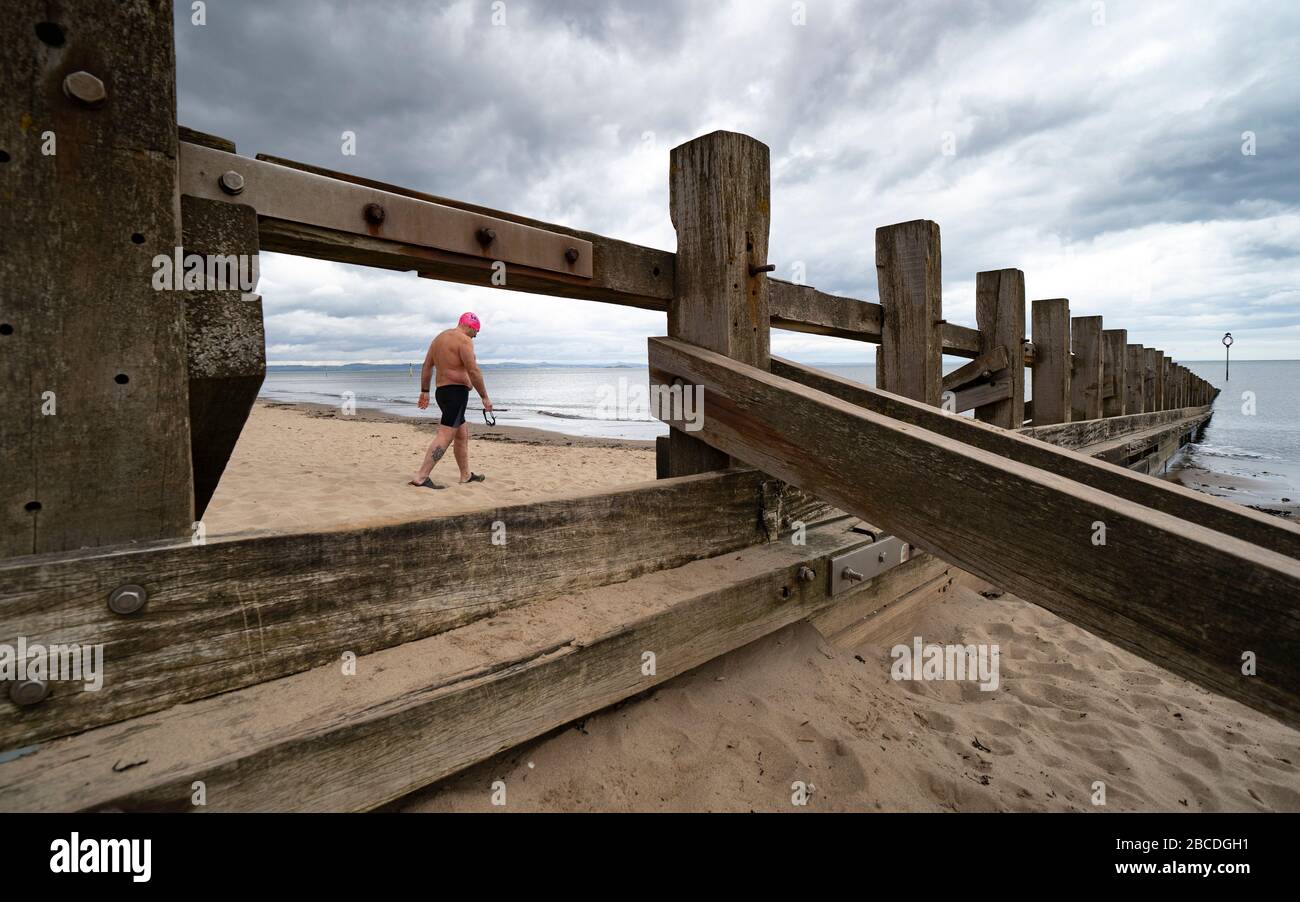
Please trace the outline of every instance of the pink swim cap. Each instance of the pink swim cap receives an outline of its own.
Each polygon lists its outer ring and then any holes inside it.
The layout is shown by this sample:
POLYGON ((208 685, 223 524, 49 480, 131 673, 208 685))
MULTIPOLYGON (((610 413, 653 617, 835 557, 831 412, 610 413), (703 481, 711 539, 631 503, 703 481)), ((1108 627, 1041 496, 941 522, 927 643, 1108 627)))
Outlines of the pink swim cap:
POLYGON ((481 327, 479 318, 472 312, 465 312, 460 317, 458 325, 467 326, 476 331, 480 331, 481 327))

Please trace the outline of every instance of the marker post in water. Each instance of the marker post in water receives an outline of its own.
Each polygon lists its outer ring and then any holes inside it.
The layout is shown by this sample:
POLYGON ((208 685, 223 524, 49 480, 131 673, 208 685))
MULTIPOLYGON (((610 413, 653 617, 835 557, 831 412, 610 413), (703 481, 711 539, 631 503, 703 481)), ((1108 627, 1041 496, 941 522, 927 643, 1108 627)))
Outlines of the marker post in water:
POLYGON ((1224 335, 1222 342, 1225 347, 1225 381, 1229 381, 1229 368, 1230 348, 1233 342, 1232 334, 1229 332, 1224 335))

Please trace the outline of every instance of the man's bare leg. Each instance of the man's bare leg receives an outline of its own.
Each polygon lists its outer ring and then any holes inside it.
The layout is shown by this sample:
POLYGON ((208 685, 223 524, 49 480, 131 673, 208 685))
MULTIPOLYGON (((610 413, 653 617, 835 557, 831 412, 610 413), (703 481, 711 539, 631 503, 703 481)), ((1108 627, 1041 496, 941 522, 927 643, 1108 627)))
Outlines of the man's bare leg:
POLYGON ((424 482, 438 462, 443 457, 458 431, 440 424, 434 438, 429 446, 419 469, 410 481, 412 485, 418 485, 424 482))
POLYGON ((460 482, 465 483, 471 475, 471 471, 469 467, 469 423, 464 423, 456 429, 453 447, 454 455, 460 471, 460 482))

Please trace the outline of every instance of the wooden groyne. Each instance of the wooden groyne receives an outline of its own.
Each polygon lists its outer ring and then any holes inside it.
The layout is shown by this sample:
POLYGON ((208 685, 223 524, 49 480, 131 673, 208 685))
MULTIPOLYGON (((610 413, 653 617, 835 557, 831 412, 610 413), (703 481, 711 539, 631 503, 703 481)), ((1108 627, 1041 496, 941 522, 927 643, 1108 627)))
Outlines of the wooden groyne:
POLYGON ((1151 477, 1209 418, 1216 390, 1180 364, 1052 298, 1026 303, 1025 274, 1011 267, 976 274, 976 327, 943 319, 940 226, 924 219, 876 229, 879 302, 837 296, 773 278, 767 239, 771 205, 768 148, 748 136, 716 131, 673 149, 668 165, 675 253, 268 156, 242 157, 230 141, 177 127, 170 3, 90 0, 63 11, 57 47, 22 14, 0 22, 5 80, 22 88, 0 96, 4 122, 32 124, 4 135, 4 232, 13 238, 0 263, 3 433, 0 642, 103 644, 108 674, 95 694, 29 680, 0 709, 0 809, 190 809, 194 783, 205 784, 209 809, 371 809, 499 751, 648 688, 794 621, 811 617, 845 632, 899 601, 923 597, 959 566, 1210 689, 1300 726, 1300 528, 1151 477), (388 526, 193 540, 266 371, 260 299, 235 286, 155 290, 151 260, 179 249, 205 259, 279 251, 540 295, 660 310, 667 335, 648 339, 653 384, 704 390, 703 417, 691 423, 667 409, 656 483, 388 526), (769 354, 771 327, 831 335, 877 345, 877 386, 865 386, 769 354), (58 155, 42 155, 39 134, 58 133, 58 155), (45 391, 57 395, 57 416, 41 415, 45 391), (944 353, 970 361, 945 377, 944 353), (492 542, 494 523, 509 524, 509 543, 492 542), (430 575, 457 572, 453 587, 430 575))

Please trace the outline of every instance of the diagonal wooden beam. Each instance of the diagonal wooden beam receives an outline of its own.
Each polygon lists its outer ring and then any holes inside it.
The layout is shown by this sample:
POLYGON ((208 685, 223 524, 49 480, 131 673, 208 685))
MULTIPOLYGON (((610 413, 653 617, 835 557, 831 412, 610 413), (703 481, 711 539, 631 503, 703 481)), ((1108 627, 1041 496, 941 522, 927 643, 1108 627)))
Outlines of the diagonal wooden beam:
POLYGON ((997 346, 990 351, 944 376, 942 382, 942 390, 947 391, 956 391, 973 382, 988 378, 1008 368, 1008 354, 1005 347, 997 346))
POLYGON ((832 374, 773 356, 771 372, 888 417, 954 438, 1012 460, 1055 472, 1086 485, 1184 519, 1191 519, 1205 526, 1295 558, 1300 558, 1300 526, 1160 479, 1126 473, 1082 454, 1071 454, 1065 449, 1075 449, 1192 415, 1194 411, 1170 411, 1033 428, 1014 433, 948 414, 832 374))
POLYGON ((677 378, 705 389, 702 428, 695 433, 709 443, 868 521, 880 524, 906 540, 1189 679, 1297 726, 1300 718, 1300 561, 1052 472, 996 454, 954 436, 982 427, 953 418, 947 434, 924 429, 679 341, 651 337, 649 354, 652 383, 661 384, 677 378), (1243 675, 1243 658, 1255 662, 1256 675, 1243 675))

